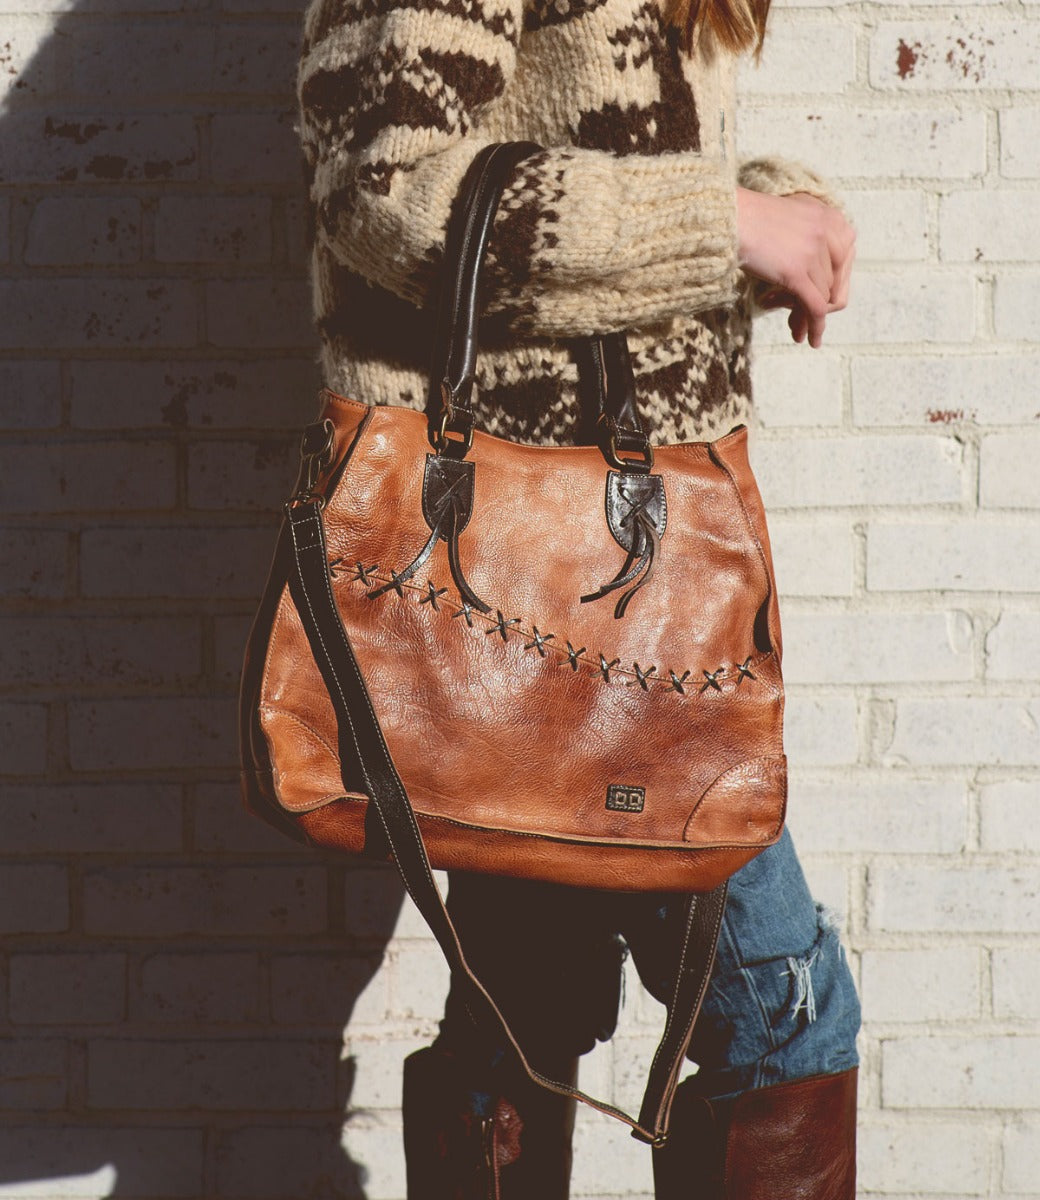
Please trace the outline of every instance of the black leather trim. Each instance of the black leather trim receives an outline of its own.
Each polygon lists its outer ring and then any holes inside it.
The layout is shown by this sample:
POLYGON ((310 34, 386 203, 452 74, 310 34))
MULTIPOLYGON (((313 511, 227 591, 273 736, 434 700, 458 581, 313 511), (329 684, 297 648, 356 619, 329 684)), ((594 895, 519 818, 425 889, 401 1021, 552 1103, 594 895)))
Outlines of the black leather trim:
POLYGON ((667 523, 667 505, 663 477, 657 475, 635 474, 612 471, 608 473, 605 501, 607 520, 611 533, 621 547, 631 553, 642 553, 646 539, 646 533, 641 522, 635 518, 642 512, 653 525, 659 537, 663 536, 667 523))
POLYGON ((474 492, 474 462, 428 454, 426 461, 422 494, 422 509, 424 517, 431 531, 445 528, 446 507, 451 506, 455 510, 454 525, 457 536, 464 531, 472 516, 474 492))

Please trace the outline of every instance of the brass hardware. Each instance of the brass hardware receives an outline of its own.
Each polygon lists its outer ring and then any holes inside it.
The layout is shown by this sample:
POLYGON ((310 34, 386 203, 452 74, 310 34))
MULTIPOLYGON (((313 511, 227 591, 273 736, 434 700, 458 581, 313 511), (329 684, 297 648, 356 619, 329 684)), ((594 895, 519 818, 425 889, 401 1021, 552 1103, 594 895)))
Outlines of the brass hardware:
POLYGON ((603 452, 609 463, 617 469, 626 473, 649 474, 654 467, 654 451, 649 441, 641 431, 627 429, 619 425, 615 418, 606 414, 601 414, 598 423, 604 426, 606 433, 606 444, 603 448, 603 452), (622 457, 621 451, 631 450, 639 454, 638 458, 622 457))
POLYGON ((332 421, 327 419, 305 426, 301 441, 301 462, 295 490, 283 507, 286 511, 305 503, 316 503, 321 510, 325 508, 326 498, 314 490, 322 472, 331 464, 335 445, 335 428, 332 421))
POLYGON ((451 457, 465 458, 472 446, 473 438, 472 420, 469 420, 464 430, 454 430, 450 428, 456 416, 456 410, 453 403, 453 397, 448 381, 444 380, 441 384, 442 410, 439 425, 430 435, 431 444, 436 452, 451 457), (458 435, 449 437, 449 432, 458 435))

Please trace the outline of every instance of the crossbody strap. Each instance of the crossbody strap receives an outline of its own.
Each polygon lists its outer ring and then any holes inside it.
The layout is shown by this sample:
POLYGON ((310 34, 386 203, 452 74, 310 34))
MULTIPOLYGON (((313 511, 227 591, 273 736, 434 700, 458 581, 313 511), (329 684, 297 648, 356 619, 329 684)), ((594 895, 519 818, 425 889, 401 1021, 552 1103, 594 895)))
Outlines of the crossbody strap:
POLYGON ((728 888, 725 882, 710 893, 689 895, 681 955, 663 1037, 652 1064, 639 1118, 540 1073, 530 1065, 501 1011, 467 963, 457 933, 434 880, 416 817, 390 754, 333 595, 320 498, 298 496, 286 509, 293 551, 289 587, 315 659, 336 711, 341 765, 356 764, 406 888, 437 939, 454 975, 468 984, 470 1017, 482 1028, 503 1036, 529 1078, 546 1089, 577 1099, 629 1125, 635 1137, 655 1145, 662 1145, 667 1133, 670 1108, 681 1066, 711 973, 728 888))

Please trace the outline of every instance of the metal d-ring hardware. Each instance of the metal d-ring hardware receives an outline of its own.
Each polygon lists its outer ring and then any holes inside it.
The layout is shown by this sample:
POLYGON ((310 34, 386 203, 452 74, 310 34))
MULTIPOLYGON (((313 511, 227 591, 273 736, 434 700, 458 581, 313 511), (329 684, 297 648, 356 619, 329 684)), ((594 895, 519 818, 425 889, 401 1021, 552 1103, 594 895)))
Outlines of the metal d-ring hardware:
POLYGON ((301 458, 300 469, 294 492, 283 506, 286 510, 304 503, 316 503, 321 510, 325 508, 326 498, 314 490, 321 473, 331 464, 335 443, 335 428, 331 419, 326 419, 307 425, 304 429, 301 441, 301 458))
POLYGON ((441 384, 441 393, 442 409, 438 426, 430 434, 430 442, 436 452, 451 457, 465 458, 471 449, 473 440, 473 425, 470 418, 462 430, 450 429, 456 415, 451 388, 446 378, 441 384), (458 434, 454 437, 449 437, 449 432, 458 434))
POLYGON ((654 456, 653 448, 643 432, 622 427, 613 416, 603 413, 597 421, 604 427, 605 435, 602 451, 608 462, 617 469, 630 474, 648 474, 653 470, 654 456), (639 457, 635 458, 622 457, 622 452, 632 450, 638 453, 639 457))

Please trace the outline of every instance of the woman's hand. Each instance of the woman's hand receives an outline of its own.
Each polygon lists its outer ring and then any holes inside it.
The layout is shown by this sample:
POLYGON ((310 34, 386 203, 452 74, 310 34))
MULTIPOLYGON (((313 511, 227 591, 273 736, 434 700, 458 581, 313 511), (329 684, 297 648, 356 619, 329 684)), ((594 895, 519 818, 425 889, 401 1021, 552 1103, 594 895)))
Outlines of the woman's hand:
POLYGON ((737 187, 738 254, 741 266, 750 274, 774 285, 759 298, 763 307, 790 307, 788 323, 795 341, 801 343, 808 334, 809 344, 817 349, 821 344, 826 315, 847 306, 849 278, 855 253, 855 231, 838 209, 805 192, 777 196, 737 187))

